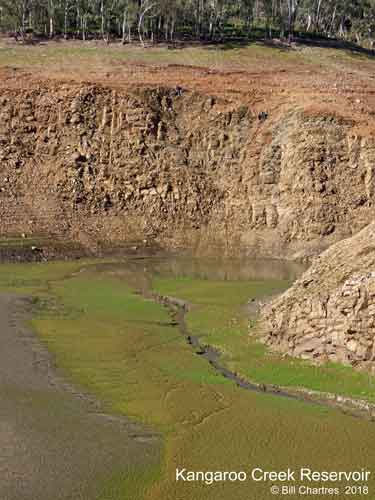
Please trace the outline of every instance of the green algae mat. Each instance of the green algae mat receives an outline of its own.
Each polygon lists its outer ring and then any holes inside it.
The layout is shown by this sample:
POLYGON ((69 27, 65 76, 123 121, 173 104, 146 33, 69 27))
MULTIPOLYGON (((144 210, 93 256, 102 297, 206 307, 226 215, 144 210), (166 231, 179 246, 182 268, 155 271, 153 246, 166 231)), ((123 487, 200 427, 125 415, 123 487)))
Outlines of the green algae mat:
MULTIPOLYGON (((221 360, 232 370, 257 382, 297 385, 373 399, 373 379, 335 366, 320 368, 278 358, 266 352, 248 333, 254 319, 249 315, 248 306, 252 299, 263 299, 287 288, 294 276, 294 269, 277 269, 271 273, 268 264, 262 272, 261 266, 232 265, 223 273, 226 263, 199 264, 183 261, 143 260, 118 263, 75 262, 0 266, 0 289, 33 296, 34 308, 31 326, 53 355, 58 369, 66 379, 101 401, 104 413, 116 416, 125 415, 161 437, 163 443, 159 464, 151 466, 139 462, 130 470, 113 469, 106 480, 98 482, 96 500, 261 500, 275 497, 276 491, 270 488, 285 486, 311 488, 299 491, 304 498, 375 498, 375 483, 370 474, 355 480, 350 476, 326 481, 322 475, 300 481, 300 470, 337 472, 372 471, 375 467, 375 423, 345 415, 339 411, 287 398, 244 390, 220 374, 205 359, 195 354, 166 309, 151 298, 151 292, 183 299, 191 304, 186 319, 187 328, 204 344, 214 346, 221 354, 221 360), (290 469, 288 481, 263 476, 263 471, 283 471, 290 469), (219 474, 211 481, 214 471, 228 474, 225 479, 219 474)), ((296 493, 291 489, 282 496, 292 497, 296 493)))

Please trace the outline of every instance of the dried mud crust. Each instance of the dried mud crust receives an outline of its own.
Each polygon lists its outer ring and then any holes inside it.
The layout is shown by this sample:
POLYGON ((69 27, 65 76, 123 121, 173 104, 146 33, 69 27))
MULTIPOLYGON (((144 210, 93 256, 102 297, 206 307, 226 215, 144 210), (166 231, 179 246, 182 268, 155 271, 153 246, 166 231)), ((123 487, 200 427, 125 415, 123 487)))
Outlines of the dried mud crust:
POLYGON ((86 498, 93 499, 100 495, 102 484, 119 471, 126 472, 126 467, 156 463, 158 458, 159 438, 146 429, 132 423, 125 418, 111 418, 104 414, 95 400, 75 389, 56 373, 50 355, 27 328, 23 326, 31 307, 29 299, 1 294, 0 299, 0 387, 1 403, 0 426, 1 458, 0 497, 9 500, 38 500, 86 498))
MULTIPOLYGON (((353 117, 341 116, 334 109, 314 110, 292 98, 289 105, 269 101, 275 108, 268 120, 258 120, 258 105, 247 102, 177 87, 121 88, 71 82, 58 85, 52 81, 36 86, 32 79, 28 87, 3 84, 0 102, 0 156, 2 167, 0 182, 0 230, 2 234, 39 232, 75 241, 95 252, 100 242, 129 241, 151 241, 168 248, 193 248, 199 253, 253 254, 278 257, 298 257, 318 252, 333 242, 357 231, 369 222, 374 215, 373 202, 375 179, 372 167, 375 151, 375 142, 371 137, 354 133, 358 124, 353 117)), ((205 76, 214 79, 223 76, 213 74, 205 76)))

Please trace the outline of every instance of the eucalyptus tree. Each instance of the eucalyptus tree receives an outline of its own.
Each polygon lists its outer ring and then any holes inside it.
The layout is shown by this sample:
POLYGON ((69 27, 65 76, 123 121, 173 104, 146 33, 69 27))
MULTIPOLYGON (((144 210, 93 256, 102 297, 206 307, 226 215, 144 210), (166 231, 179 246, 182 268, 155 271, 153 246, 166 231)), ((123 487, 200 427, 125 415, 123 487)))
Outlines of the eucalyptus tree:
POLYGON ((138 25, 137 25, 139 40, 143 47, 144 45, 144 36, 143 38, 144 25, 147 15, 151 14, 153 10, 159 6, 157 0, 139 0, 138 25))

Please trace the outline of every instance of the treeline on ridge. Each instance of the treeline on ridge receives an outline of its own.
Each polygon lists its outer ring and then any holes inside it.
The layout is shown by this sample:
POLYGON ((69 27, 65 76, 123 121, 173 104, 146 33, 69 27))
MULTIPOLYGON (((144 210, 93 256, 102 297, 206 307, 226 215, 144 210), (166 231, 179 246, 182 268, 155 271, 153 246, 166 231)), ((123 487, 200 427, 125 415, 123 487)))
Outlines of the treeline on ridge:
POLYGON ((138 37, 142 43, 162 41, 171 42, 177 39, 186 39, 219 41, 235 37, 249 38, 260 32, 269 37, 285 37, 297 32, 343 38, 360 43, 368 42, 372 45, 373 32, 375 28, 375 0, 0 0, 0 31, 11 32, 23 38, 31 33, 49 37, 79 38, 85 40, 89 38, 102 38, 107 41, 113 38, 121 38, 123 43, 129 42, 138 37))

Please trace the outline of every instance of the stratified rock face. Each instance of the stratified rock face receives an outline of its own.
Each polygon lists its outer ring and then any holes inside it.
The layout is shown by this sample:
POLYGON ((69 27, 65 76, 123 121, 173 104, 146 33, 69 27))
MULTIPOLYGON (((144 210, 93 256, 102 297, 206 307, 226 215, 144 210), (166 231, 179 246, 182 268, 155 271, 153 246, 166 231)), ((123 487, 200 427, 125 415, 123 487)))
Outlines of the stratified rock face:
POLYGON ((320 362, 333 361, 362 367, 375 371, 375 224, 373 223, 353 237, 335 244, 314 261, 312 267, 284 294, 263 308, 260 322, 266 333, 264 342, 275 350, 306 359, 312 359, 320 362))
POLYGON ((2 89, 0 100, 0 233, 44 232, 91 241, 151 239, 169 247, 218 248, 221 252, 290 257, 318 252, 334 242, 355 233, 371 221, 374 215, 375 172, 373 168, 375 156, 375 140, 357 136, 353 131, 355 124, 333 116, 312 115, 302 110, 285 109, 263 121, 249 108, 209 96, 168 88, 123 91, 91 85, 66 84, 61 86, 51 84, 28 89, 2 89))

